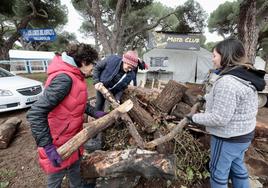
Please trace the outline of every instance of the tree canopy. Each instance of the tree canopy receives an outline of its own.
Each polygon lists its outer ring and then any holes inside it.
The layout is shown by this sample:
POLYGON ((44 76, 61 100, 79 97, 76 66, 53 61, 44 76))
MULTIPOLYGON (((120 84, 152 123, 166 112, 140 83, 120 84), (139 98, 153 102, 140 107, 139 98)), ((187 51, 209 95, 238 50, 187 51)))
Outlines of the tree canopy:
POLYGON ((67 22, 67 7, 60 4, 60 0, 52 0, 54 1, 48 0, 0 0, 0 22, 1 26, 0 33, 0 59, 8 59, 8 51, 12 48, 14 44, 20 37, 20 30, 27 28, 38 28, 49 27, 54 28, 62 26, 67 22))

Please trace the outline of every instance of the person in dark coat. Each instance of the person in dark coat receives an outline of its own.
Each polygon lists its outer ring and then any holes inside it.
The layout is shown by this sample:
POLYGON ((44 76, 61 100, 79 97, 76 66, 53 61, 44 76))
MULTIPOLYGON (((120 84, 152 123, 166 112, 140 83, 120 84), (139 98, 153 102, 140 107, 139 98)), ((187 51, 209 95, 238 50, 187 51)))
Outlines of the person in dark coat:
MULTIPOLYGON (((128 51, 122 55, 124 56, 122 57, 116 55, 112 55, 108 57, 102 61, 98 62, 95 67, 93 73, 93 77, 94 83, 96 90, 100 85, 104 85, 115 97, 119 102, 121 97, 123 93, 123 92, 134 78, 135 74, 134 70, 138 65, 138 56, 136 52, 134 51, 128 51)), ((104 109, 105 99, 102 94, 98 91, 96 91, 96 103, 95 110, 98 111, 103 111, 104 109)))
POLYGON ((81 187, 82 183, 80 175, 80 159, 83 153, 83 147, 81 147, 68 158, 63 161, 57 151, 57 149, 78 133, 83 128, 84 116, 85 112, 91 116, 100 117, 100 114, 94 111, 94 108, 87 105, 87 89, 86 78, 90 76, 96 60, 98 60, 98 52, 89 45, 81 43, 82 44, 71 44, 62 55, 57 54, 49 65, 47 70, 48 76, 43 95, 32 106, 27 115, 27 119, 30 124, 32 134, 38 147, 39 164, 48 176, 47 185, 50 188, 60 187, 63 177, 67 174, 69 177, 69 181, 70 187, 81 187))

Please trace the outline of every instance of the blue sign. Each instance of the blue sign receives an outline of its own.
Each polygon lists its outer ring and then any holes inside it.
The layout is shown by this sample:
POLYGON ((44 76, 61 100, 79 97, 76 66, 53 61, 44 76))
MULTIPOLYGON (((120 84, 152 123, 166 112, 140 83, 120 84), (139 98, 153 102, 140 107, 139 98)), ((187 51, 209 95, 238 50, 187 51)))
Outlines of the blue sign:
POLYGON ((33 41, 37 41, 41 42, 46 41, 55 41, 56 39, 56 34, 54 30, 55 29, 48 28, 44 28, 46 29, 21 29, 20 31, 22 36, 24 40, 32 42, 33 41))

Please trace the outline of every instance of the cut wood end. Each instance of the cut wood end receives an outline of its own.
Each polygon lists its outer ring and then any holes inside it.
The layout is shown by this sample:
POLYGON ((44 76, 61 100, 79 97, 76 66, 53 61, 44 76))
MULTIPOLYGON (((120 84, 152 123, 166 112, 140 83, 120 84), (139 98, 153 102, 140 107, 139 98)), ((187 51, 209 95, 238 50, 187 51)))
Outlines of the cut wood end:
POLYGON ((121 113, 125 113, 129 111, 133 108, 133 103, 130 99, 126 101, 121 105, 116 109, 121 113))

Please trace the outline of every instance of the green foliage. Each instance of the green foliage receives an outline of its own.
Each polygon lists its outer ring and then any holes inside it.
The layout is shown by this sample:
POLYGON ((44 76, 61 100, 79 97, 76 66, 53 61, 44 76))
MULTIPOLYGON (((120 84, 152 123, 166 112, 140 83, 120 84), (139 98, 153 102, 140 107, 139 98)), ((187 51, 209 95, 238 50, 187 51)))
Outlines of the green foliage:
POLYGON ((202 33, 206 25, 205 21, 207 17, 207 15, 199 3, 193 0, 189 0, 181 6, 178 6, 177 9, 176 16, 179 22, 176 28, 176 31, 180 33, 198 32, 202 33))
POLYGON ((204 48, 211 52, 212 52, 212 50, 216 45, 218 42, 209 42, 205 44, 204 48))
POLYGON ((0 170, 0 188, 5 188, 9 186, 9 184, 10 180, 16 176, 16 172, 12 170, 6 169, 5 170, 4 168, 0 170))
POLYGON ((223 36, 227 34, 234 34, 238 20, 239 8, 239 3, 236 1, 231 2, 227 1, 226 2, 220 5, 219 6, 216 10, 211 13, 208 22, 208 27, 210 32, 212 32, 216 31, 218 34, 223 36))
POLYGON ((19 33, 19 29, 30 28, 46 28, 48 27, 55 28, 63 26, 67 21, 67 7, 60 4, 60 0, 52 0, 54 1, 48 0, 2 0, 0 3, 0 22, 1 26, 0 35, 0 45, 4 45, 4 44, 11 36, 17 39, 21 36, 17 34, 19 33), (31 17, 30 15, 36 15, 31 17), (36 11, 36 14, 33 13, 36 11))
MULTIPOLYGON (((66 47, 67 46, 72 42, 73 42, 77 41, 76 36, 74 33, 70 33, 65 31, 57 35, 57 39, 55 41, 51 42, 47 42, 42 45, 38 50, 48 51, 61 52, 65 51, 66 47)), ((41 43, 39 42, 38 42, 39 44, 41 43)))

